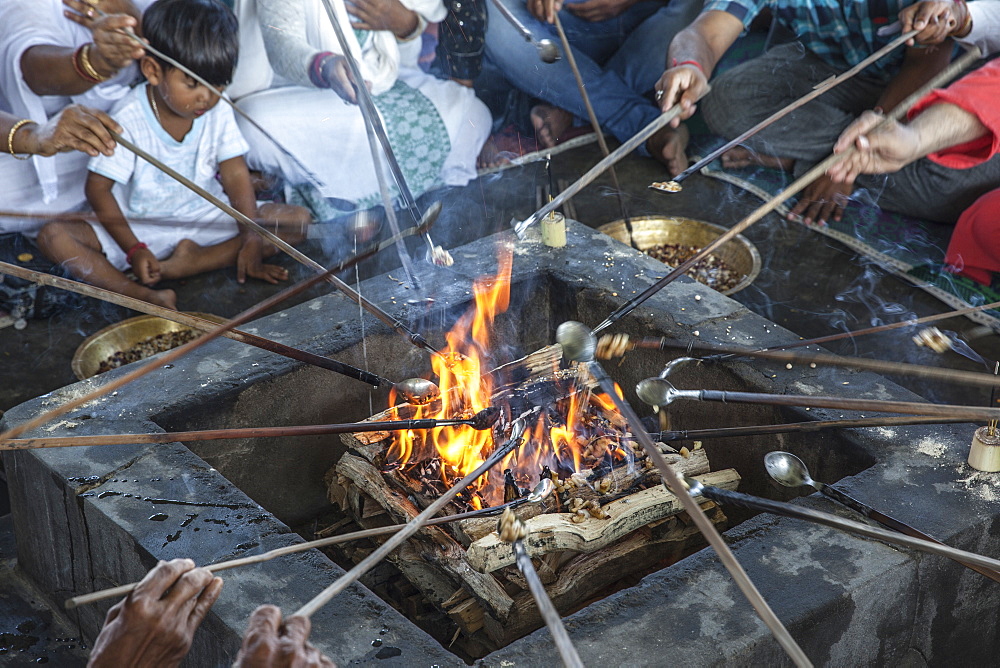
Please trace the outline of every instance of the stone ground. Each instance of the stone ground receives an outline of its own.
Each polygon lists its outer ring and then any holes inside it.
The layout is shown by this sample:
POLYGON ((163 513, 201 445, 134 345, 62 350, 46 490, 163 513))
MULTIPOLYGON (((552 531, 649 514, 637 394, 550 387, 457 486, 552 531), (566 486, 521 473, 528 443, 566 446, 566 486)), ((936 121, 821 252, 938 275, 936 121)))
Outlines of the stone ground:
MULTIPOLYGON (((771 215, 745 233, 763 255, 763 270, 754 284, 733 297, 751 310, 807 338, 892 321, 952 310, 936 299, 885 272, 834 241, 771 215)), ((4 381, 0 386, 0 411, 75 381, 69 364, 78 345, 90 334, 133 313, 91 301, 83 309, 29 324, 24 330, 0 329, 0 364, 4 381)), ((484 176, 465 187, 429 194, 421 204, 441 198, 445 210, 432 231, 436 242, 450 248, 506 228, 512 217, 525 217, 535 208, 536 190, 546 179, 541 163, 535 163, 484 176)), ((761 204, 757 199, 726 184, 697 175, 687 180, 682 193, 667 195, 647 189, 649 183, 667 178, 653 160, 632 156, 617 167, 632 215, 664 214, 691 217, 731 227, 761 204)), ((2 652, 27 641, 22 638, 39 638, 17 656, 40 662, 50 656, 59 665, 71 665, 81 654, 61 640, 75 635, 48 611, 13 566, 9 523, 0 520, 0 663, 8 664, 2 652)), ((182 309, 232 316, 280 289, 263 283, 236 284, 233 270, 214 272, 174 284, 182 309)), ((832 352, 971 370, 983 370, 983 365, 952 353, 940 357, 914 345, 908 327, 891 332, 830 345, 832 352)), ((607 175, 575 198, 576 218, 592 228, 621 217, 607 175)), ((985 405, 990 398, 983 388, 956 387, 893 376, 895 382, 937 402, 985 405)), ((969 338, 973 348, 986 359, 1000 359, 1000 338, 962 317, 937 323, 941 329, 955 331, 969 338)), ((554 178, 570 182, 601 158, 596 143, 553 156, 554 178)), ((337 248, 334 236, 304 244, 302 250, 323 263, 346 249, 337 248)), ((399 262, 392 252, 361 267, 361 278, 397 269, 399 262)), ((278 261, 291 269, 294 278, 307 273, 284 257, 278 261)), ((0 516, 8 510, 0 492, 0 516)), ((316 296, 315 292, 302 296, 299 301, 316 296)))

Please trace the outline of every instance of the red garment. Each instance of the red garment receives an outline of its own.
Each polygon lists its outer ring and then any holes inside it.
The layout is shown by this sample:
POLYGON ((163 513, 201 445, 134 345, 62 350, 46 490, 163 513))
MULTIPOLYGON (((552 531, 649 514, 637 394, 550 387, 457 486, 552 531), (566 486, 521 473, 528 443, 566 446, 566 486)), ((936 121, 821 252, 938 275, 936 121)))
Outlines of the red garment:
POLYGON ((1000 188, 982 196, 962 214, 953 232, 945 258, 945 262, 952 271, 959 273, 985 285, 990 285, 992 272, 1000 272, 1000 188))
POLYGON ((907 114, 911 119, 932 104, 944 102, 953 104, 976 116, 991 133, 975 140, 954 146, 928 156, 933 161, 946 167, 960 169, 972 167, 985 161, 1000 152, 1000 74, 1000 59, 989 62, 979 69, 968 74, 945 89, 937 89, 917 103, 907 114))

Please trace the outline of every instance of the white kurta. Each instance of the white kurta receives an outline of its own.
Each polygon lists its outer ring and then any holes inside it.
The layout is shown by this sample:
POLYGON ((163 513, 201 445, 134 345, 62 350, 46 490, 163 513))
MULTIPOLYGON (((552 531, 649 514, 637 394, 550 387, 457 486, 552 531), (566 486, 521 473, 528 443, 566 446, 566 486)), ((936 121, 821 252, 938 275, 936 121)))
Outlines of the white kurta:
MULTIPOLYGON (((115 77, 77 96, 38 96, 30 89, 24 80, 21 69, 21 57, 31 47, 41 45, 75 47, 93 40, 90 31, 64 17, 62 0, 0 0, 0 110, 42 123, 73 102, 106 111, 129 90, 127 85, 138 75, 135 65, 122 71, 115 77)), ((11 155, 0 155, 0 178, 4 191, 3 209, 10 211, 61 213, 78 210, 85 204, 83 188, 87 172, 86 167, 89 157, 78 151, 46 158, 36 156, 27 161, 15 160, 11 155)), ((1 218, 0 232, 19 231, 36 232, 46 220, 25 220, 1 218)), ((138 9, 145 9, 153 0, 134 0, 138 9)))
MULTIPOLYGON (((258 30, 264 30, 274 77, 256 77, 264 82, 271 78, 271 88, 240 98, 239 105, 322 180, 321 194, 367 207, 380 202, 377 181, 360 109, 341 100, 333 91, 306 86, 308 62, 320 51, 342 52, 321 0, 256 0, 258 30), (284 13, 291 7, 301 12, 293 18, 297 32, 282 30, 277 37, 273 28, 278 23, 270 13, 277 6, 284 13)), ((417 65, 421 40, 398 44, 391 32, 354 32, 340 0, 334 2, 354 55, 359 56, 365 77, 369 80, 395 153, 414 197, 440 185, 463 185, 476 176, 476 158, 489 133, 492 120, 488 110, 471 89, 425 74, 417 65)), ((307 182, 307 177, 292 161, 251 126, 241 120, 241 128, 252 146, 248 159, 253 167, 282 173, 294 183, 307 182)), ((440 0, 417 0, 414 9, 430 20, 439 20, 444 11, 440 0)), ((261 44, 261 34, 242 26, 240 39, 246 44, 261 44)), ((240 83, 236 92, 243 92, 248 87, 240 83)), ((245 17, 247 8, 238 9, 245 17)))

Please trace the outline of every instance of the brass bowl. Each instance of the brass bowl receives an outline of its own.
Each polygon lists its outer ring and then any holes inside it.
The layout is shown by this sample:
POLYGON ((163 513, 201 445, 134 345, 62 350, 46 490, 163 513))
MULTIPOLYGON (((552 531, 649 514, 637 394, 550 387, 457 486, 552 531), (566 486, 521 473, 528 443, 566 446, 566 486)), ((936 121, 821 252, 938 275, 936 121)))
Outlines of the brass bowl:
MULTIPOLYGON (((101 362, 106 360, 117 352, 127 350, 149 338, 169 332, 190 330, 190 327, 152 315, 140 315, 108 326, 85 339, 77 349, 71 363, 72 370, 80 381, 97 374, 101 362)), ((225 320, 219 316, 202 313, 188 313, 194 316, 220 323, 225 320)))
MULTIPOLYGON (((664 216, 645 216, 631 219, 635 246, 642 251, 661 244, 676 244, 703 248, 728 230, 724 227, 710 223, 682 217, 664 216)), ((723 261, 734 271, 743 276, 734 287, 721 293, 728 295, 735 293, 751 284, 759 274, 761 267, 761 258, 755 246, 742 235, 738 235, 714 251, 714 255, 723 261)), ((615 221, 596 228, 601 232, 623 243, 628 243, 627 230, 623 221, 615 221)))

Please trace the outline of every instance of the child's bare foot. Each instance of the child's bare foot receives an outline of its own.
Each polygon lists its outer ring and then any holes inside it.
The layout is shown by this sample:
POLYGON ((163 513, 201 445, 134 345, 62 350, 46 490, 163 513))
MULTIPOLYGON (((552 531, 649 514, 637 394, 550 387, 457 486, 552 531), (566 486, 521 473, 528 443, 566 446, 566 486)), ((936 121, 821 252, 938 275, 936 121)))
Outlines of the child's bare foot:
POLYGON ((281 266, 270 264, 265 264, 261 263, 258 268, 251 268, 247 270, 247 275, 253 278, 260 279, 272 284, 276 284, 284 281, 288 279, 289 274, 287 270, 281 266))
POLYGON ((543 148, 550 148, 555 146, 560 138, 572 124, 573 118, 572 114, 560 108, 548 105, 536 105, 530 112, 531 119, 538 142, 543 148))
POLYGON ((758 153, 739 146, 731 149, 722 155, 721 162, 723 167, 729 169, 735 169, 758 165, 790 172, 794 166, 794 160, 758 153))
POLYGON ((685 170, 689 163, 686 154, 686 149, 689 139, 689 132, 685 125, 681 124, 675 129, 665 127, 655 133, 647 142, 646 146, 652 156, 666 166, 670 175, 675 176, 685 170))
POLYGON ((145 300, 150 302, 173 310, 177 310, 177 299, 175 291, 171 289, 165 289, 161 290, 150 290, 151 295, 145 300))

